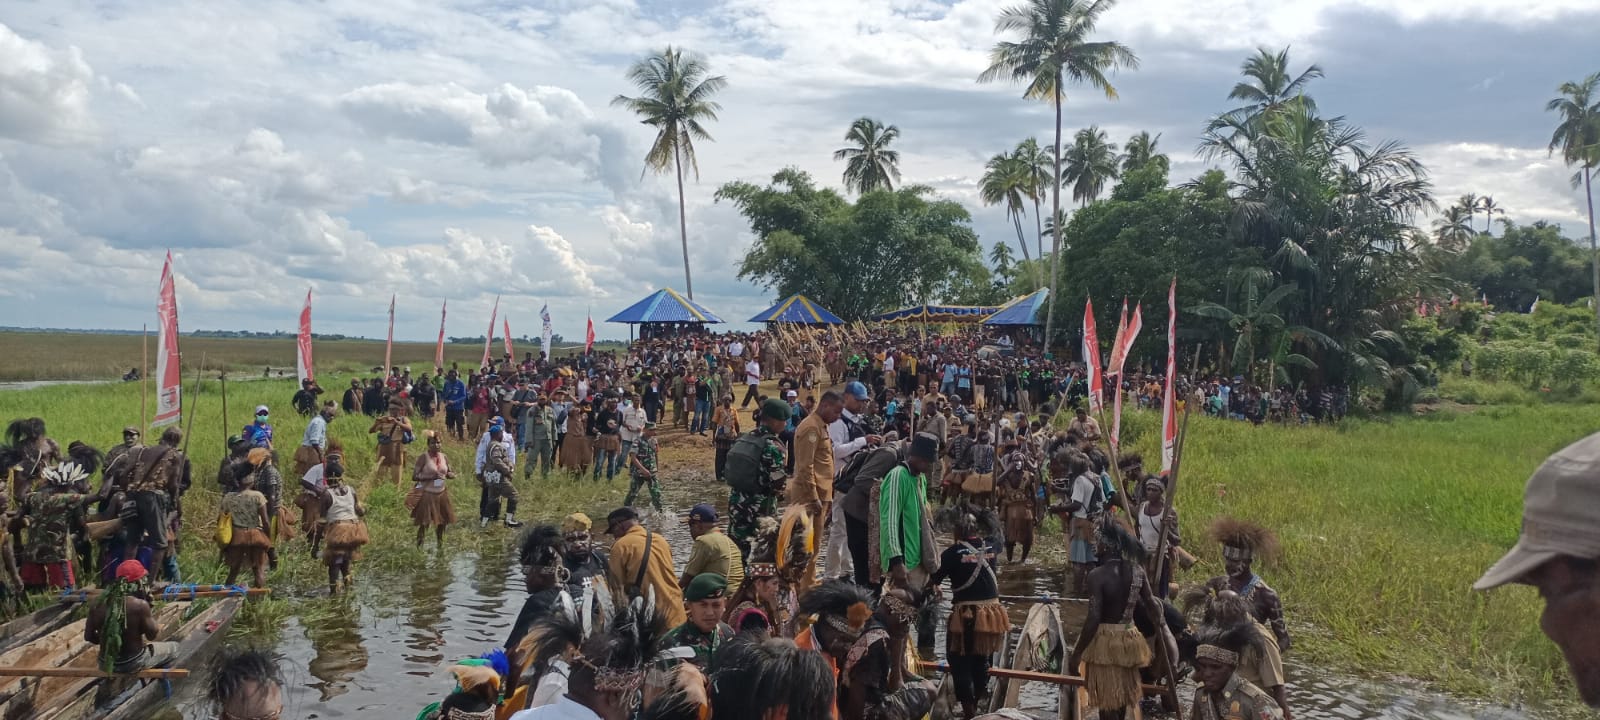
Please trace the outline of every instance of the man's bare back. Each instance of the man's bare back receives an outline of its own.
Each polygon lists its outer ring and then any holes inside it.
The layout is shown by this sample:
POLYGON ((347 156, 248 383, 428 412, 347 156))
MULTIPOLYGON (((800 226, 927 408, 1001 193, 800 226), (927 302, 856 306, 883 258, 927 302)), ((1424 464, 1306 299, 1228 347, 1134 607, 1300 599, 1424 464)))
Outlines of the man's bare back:
MULTIPOLYGON (((120 665, 140 657, 144 652, 147 642, 156 640, 160 629, 155 620, 150 603, 141 597, 130 595, 124 598, 125 618, 120 655, 115 661, 120 665)), ((106 602, 93 604, 85 625, 85 641, 98 645, 102 642, 102 632, 107 614, 106 602)))

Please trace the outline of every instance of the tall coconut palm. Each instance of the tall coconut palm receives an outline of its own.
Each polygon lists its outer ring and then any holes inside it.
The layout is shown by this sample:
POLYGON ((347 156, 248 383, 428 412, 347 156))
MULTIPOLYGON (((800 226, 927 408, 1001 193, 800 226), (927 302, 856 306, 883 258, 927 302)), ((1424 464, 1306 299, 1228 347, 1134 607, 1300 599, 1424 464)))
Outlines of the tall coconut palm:
POLYGON ((1451 206, 1445 210, 1442 216, 1434 221, 1435 235, 1440 246, 1452 252, 1459 252, 1464 250, 1473 233, 1470 216, 1459 206, 1451 206))
POLYGON ((1031 185, 1030 168, 1013 154, 1000 153, 995 155, 986 163, 984 174, 980 180, 979 196, 986 206, 1004 203, 1007 216, 1013 223, 1017 236, 1017 240, 1025 262, 1031 259, 1020 220, 1025 213, 1025 204, 1031 185))
POLYGON ((1552 154, 1558 149, 1562 152, 1564 162, 1569 166, 1578 166, 1579 170, 1573 177, 1573 186, 1582 185, 1587 203, 1591 248, 1591 260, 1595 313, 1600 326, 1600 248, 1597 244, 1592 189, 1592 180, 1600 163, 1600 71, 1588 76, 1581 81, 1564 83, 1557 89, 1562 96, 1551 100, 1546 105, 1547 111, 1559 113, 1560 120, 1552 136, 1548 149, 1552 154))
POLYGON ((1029 196, 1034 206, 1034 214, 1036 222, 1037 257, 1044 259, 1043 240, 1044 236, 1041 206, 1041 202, 1047 191, 1053 184, 1053 157, 1041 147, 1035 138, 1029 138, 1019 143, 1012 154, 1015 159, 1027 167, 1030 179, 1029 196))
POLYGON ((617 95, 612 101, 613 105, 627 108, 639 117, 642 123, 657 129, 657 134, 645 158, 645 169, 663 173, 670 168, 676 173, 680 215, 680 236, 684 260, 686 294, 692 299, 693 291, 687 242, 686 219, 683 184, 685 162, 699 179, 694 140, 713 141, 702 122, 716 120, 721 106, 712 98, 728 84, 724 76, 711 76, 703 58, 669 46, 659 53, 634 62, 626 76, 641 94, 636 97, 617 95))
MULTIPOLYGON (((1003 10, 996 20, 995 33, 1019 36, 1017 40, 1001 40, 991 48, 989 67, 980 74, 978 82, 990 82, 1003 79, 1026 84, 1025 98, 1052 102, 1055 112, 1055 126, 1052 183, 1052 218, 1060 216, 1060 203, 1062 104, 1066 83, 1084 83, 1101 92, 1109 99, 1116 99, 1117 91, 1105 74, 1118 67, 1137 68, 1138 59, 1134 52, 1120 42, 1090 40, 1102 15, 1115 5, 1115 0, 1025 0, 1020 4, 1003 10)), ((1058 232, 1053 244, 1050 287, 1052 291, 1047 316, 1045 341, 1047 348, 1053 336, 1060 254, 1058 232)))
POLYGON ((844 138, 855 146, 835 150, 833 159, 848 161, 842 176, 847 189, 863 194, 873 190, 893 190, 893 183, 901 179, 898 167, 899 153, 887 147, 898 138, 900 132, 897 126, 884 124, 874 118, 862 117, 854 120, 844 138))
POLYGON ((1483 195, 1478 200, 1478 211, 1484 213, 1486 221, 1484 233, 1489 234, 1494 214, 1504 214, 1504 210, 1490 195, 1483 195))
POLYGON ((1125 145, 1121 163, 1121 170, 1124 174, 1143 167, 1154 161, 1166 165, 1168 161, 1165 155, 1158 152, 1157 147, 1160 137, 1160 133, 1152 137, 1148 131, 1141 131, 1131 137, 1125 145))
POLYGON ((1479 196, 1475 193, 1466 193, 1458 199, 1457 205, 1465 215, 1467 219, 1469 228, 1474 220, 1479 209, 1479 196))
POLYGON ((1297 99, 1314 109, 1314 102, 1303 92, 1311 80, 1323 77, 1323 71, 1317 64, 1310 65, 1298 75, 1291 77, 1289 66, 1288 47, 1275 53, 1265 48, 1259 48, 1256 54, 1247 59, 1241 66, 1241 73, 1246 77, 1246 81, 1238 82, 1229 94, 1229 99, 1244 100, 1247 104, 1230 112, 1246 120, 1255 118, 1281 107, 1287 102, 1297 99))
POLYGON ((1072 197, 1083 206, 1098 198, 1108 181, 1116 179, 1120 174, 1120 157, 1115 144, 1108 141, 1107 134, 1096 126, 1081 129, 1074 135, 1074 143, 1066 150, 1064 160, 1066 165, 1062 179, 1062 185, 1072 185, 1072 197))

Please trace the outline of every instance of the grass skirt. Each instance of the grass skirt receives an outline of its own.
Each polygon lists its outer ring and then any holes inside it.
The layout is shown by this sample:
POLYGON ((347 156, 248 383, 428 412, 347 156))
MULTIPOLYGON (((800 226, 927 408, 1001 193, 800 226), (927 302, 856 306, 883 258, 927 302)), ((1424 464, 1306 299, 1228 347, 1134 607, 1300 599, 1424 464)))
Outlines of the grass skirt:
POLYGON ((1083 652, 1085 687, 1091 704, 1097 709, 1110 710, 1136 705, 1142 696, 1139 670, 1151 663, 1151 650, 1141 633, 1132 624, 1101 624, 1089 646, 1083 652))
POLYGON ((410 514, 415 526, 422 527, 451 525, 456 522, 457 518, 447 490, 442 490, 438 492, 423 490, 418 493, 419 497, 410 514))
POLYGON ((223 552, 224 559, 230 568, 252 568, 265 565, 268 561, 268 551, 272 546, 271 541, 266 533, 258 528, 244 528, 234 527, 232 533, 232 540, 223 552))
POLYGON ((293 456, 294 477, 297 479, 302 477, 314 466, 322 462, 322 456, 316 448, 302 444, 296 450, 293 456))
POLYGON ((1003 644, 1010 625, 1008 616, 998 600, 979 601, 955 603, 948 621, 946 655, 990 655, 998 651, 1003 644))
POLYGON ((1034 508, 1031 500, 1022 493, 1015 491, 1008 491, 1001 507, 1001 513, 1004 523, 1005 538, 1009 542, 1033 541, 1034 533, 1034 508))
POLYGON ((369 535, 364 522, 358 519, 329 523, 324 528, 324 546, 323 559, 326 564, 332 564, 343 554, 348 553, 351 561, 360 560, 359 548, 369 543, 369 535))

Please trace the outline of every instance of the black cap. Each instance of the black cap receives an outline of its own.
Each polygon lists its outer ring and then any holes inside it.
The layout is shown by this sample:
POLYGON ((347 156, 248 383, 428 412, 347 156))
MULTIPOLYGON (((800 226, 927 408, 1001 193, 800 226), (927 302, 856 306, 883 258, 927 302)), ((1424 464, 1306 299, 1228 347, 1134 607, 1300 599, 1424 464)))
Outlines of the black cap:
POLYGON ((919 457, 932 462, 937 456, 937 439, 933 434, 919 432, 913 437, 911 446, 908 454, 912 457, 919 457))

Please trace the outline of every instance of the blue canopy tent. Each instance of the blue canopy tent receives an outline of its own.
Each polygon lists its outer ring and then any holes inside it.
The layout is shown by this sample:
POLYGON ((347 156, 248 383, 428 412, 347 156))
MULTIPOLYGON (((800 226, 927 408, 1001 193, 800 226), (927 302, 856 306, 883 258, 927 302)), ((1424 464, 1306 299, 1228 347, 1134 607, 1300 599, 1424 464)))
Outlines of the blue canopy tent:
POLYGON ((889 322, 961 323, 976 323, 995 313, 998 308, 982 306, 932 305, 922 305, 900 309, 874 316, 873 320, 889 322))
POLYGON ((669 288, 662 288, 609 318, 607 322, 641 326, 640 337, 670 333, 674 330, 689 328, 701 329, 708 324, 720 324, 724 321, 709 310, 669 288))
POLYGON ((1044 324, 1043 315, 1049 295, 1049 288, 1041 288, 1033 293, 1016 298, 1002 306, 982 323, 986 326, 1035 326, 1044 324))
POLYGON ((810 325, 842 325, 844 321, 828 310, 801 294, 795 294, 751 318, 748 322, 773 323, 788 323, 810 325))

